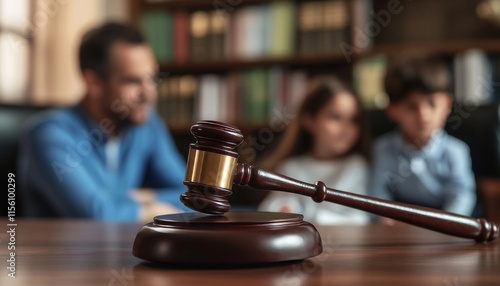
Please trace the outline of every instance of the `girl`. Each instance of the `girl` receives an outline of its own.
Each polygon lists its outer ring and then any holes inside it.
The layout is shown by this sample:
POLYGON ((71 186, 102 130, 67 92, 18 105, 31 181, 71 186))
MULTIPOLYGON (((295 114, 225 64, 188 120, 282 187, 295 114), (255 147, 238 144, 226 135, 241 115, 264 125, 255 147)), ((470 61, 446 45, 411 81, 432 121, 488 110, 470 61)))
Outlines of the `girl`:
MULTIPOLYGON (((294 122, 289 125, 285 133, 276 153, 263 163, 266 167, 293 178, 310 183, 317 181, 323 181, 328 187, 365 195, 367 191, 368 176, 369 172, 367 163, 368 155, 368 143, 364 128, 363 112, 361 102, 351 89, 335 78, 320 80, 312 85, 300 108, 299 113, 294 122)), ((315 203, 311 198, 290 193, 276 192, 271 192, 259 206, 259 210, 264 211, 290 212, 303 214, 305 219, 316 224, 362 224, 368 222, 369 217, 366 213, 329 202, 315 203)))

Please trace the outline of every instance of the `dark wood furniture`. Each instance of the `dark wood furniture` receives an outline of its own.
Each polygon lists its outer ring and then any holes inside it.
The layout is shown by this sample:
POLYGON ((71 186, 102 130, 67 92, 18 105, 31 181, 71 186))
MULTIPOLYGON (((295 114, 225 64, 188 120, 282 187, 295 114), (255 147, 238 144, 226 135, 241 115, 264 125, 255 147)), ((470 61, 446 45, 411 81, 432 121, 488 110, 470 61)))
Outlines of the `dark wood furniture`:
POLYGON ((230 212, 222 216, 217 216, 198 213, 186 213, 163 215, 155 217, 153 222, 146 224, 138 233, 133 246, 133 255, 146 261, 176 266, 223 266, 252 265, 265 263, 301 260, 319 255, 322 251, 322 242, 319 234, 313 225, 304 221, 302 215, 297 214, 270 212, 230 212))
POLYGON ((5 231, 0 232, 2 265, 0 285, 90 285, 130 286, 135 285, 341 285, 441 285, 500 285, 500 243, 476 244, 472 241, 453 237, 406 225, 392 226, 379 225, 318 227, 323 240, 324 252, 319 256, 296 263, 277 264, 248 268, 216 269, 201 269, 163 268, 152 266, 133 256, 131 250, 135 235, 142 225, 68 220, 18 220, 16 238, 17 279, 7 278, 5 266, 6 249, 5 245, 6 235, 5 231))

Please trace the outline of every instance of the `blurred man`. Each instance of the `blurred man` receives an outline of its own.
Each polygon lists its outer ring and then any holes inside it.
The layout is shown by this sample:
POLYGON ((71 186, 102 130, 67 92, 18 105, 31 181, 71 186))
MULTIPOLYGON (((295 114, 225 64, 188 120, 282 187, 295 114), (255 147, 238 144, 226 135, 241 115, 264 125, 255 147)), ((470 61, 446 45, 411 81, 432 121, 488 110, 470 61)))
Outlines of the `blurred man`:
POLYGON ((178 153, 172 140, 161 120, 152 109, 151 104, 157 96, 155 79, 157 68, 152 52, 141 33, 134 28, 119 24, 107 24, 90 31, 84 36, 79 49, 79 62, 86 88, 85 96, 77 106, 48 111, 31 120, 22 142, 19 161, 19 177, 24 180, 23 187, 26 213, 30 216, 70 217, 120 221, 146 221, 159 214, 179 212, 180 207, 179 196, 185 188, 182 183, 185 170, 184 161, 178 153))

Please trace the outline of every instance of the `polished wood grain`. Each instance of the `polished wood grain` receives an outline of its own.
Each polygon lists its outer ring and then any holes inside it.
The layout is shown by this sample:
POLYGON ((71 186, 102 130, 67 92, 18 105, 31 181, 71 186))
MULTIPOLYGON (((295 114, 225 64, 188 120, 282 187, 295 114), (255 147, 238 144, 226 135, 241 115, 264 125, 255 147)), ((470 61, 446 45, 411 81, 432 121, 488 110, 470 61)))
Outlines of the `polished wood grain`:
POLYGON ((257 59, 228 59, 222 60, 187 63, 172 63, 160 64, 160 71, 172 74, 192 74, 215 73, 224 73, 230 71, 242 71, 251 68, 264 68, 262 67, 284 66, 290 68, 309 68, 342 67, 348 67, 349 63, 346 59, 344 55, 338 54, 331 54, 323 55, 296 55, 288 57, 283 57, 275 58, 265 57, 257 59))
POLYGON ((164 264, 190 267, 211 266, 246 266, 254 264, 300 260, 316 256, 322 252, 322 242, 319 234, 313 225, 303 220, 303 216, 298 214, 271 212, 229 212, 222 216, 197 213, 168 214, 155 217, 153 222, 146 224, 137 234, 132 251, 133 255, 146 261, 164 264))
POLYGON ((6 250, 5 243, 6 235, 4 231, 0 234, 1 241, 0 285, 18 286, 23 285, 115 285, 120 286, 143 285, 281 285, 434 285, 445 286, 500 285, 500 244, 496 242, 485 244, 476 244, 469 240, 461 239, 406 225, 390 226, 381 225, 318 227, 323 241, 324 250, 322 254, 310 259, 294 263, 276 264, 245 268, 221 269, 201 269, 161 268, 145 263, 131 254, 134 238, 142 225, 62 220, 18 220, 17 245, 18 272, 16 280, 7 278, 5 264, 6 250))

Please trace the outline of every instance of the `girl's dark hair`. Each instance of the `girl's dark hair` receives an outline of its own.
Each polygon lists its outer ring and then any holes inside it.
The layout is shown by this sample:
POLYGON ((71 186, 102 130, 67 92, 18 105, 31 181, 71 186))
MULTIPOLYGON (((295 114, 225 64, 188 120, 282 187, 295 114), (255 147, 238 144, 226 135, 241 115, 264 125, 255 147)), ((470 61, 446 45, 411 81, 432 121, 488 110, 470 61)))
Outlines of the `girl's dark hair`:
POLYGON ((261 163, 261 165, 272 170, 276 169, 278 165, 288 158, 302 155, 310 151, 313 147, 314 139, 312 135, 303 125, 303 118, 306 116, 316 116, 326 105, 333 98, 339 94, 344 92, 349 94, 355 99, 358 112, 358 126, 360 129, 360 136, 352 148, 346 155, 355 153, 359 153, 368 160, 370 159, 369 137, 367 133, 364 111, 361 101, 355 92, 348 86, 336 78, 332 77, 321 77, 312 81, 310 86, 294 120, 288 125, 274 153, 261 163))

